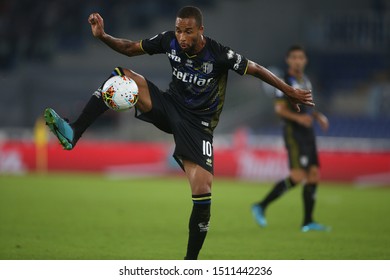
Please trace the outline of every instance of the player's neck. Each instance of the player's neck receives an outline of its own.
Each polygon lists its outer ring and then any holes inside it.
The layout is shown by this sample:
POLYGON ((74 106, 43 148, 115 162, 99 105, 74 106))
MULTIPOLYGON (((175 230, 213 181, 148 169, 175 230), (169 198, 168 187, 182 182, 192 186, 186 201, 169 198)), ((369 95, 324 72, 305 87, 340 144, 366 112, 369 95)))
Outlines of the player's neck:
POLYGON ((288 70, 289 75, 290 75, 294 77, 298 80, 302 80, 304 76, 304 72, 302 71, 291 69, 288 70))

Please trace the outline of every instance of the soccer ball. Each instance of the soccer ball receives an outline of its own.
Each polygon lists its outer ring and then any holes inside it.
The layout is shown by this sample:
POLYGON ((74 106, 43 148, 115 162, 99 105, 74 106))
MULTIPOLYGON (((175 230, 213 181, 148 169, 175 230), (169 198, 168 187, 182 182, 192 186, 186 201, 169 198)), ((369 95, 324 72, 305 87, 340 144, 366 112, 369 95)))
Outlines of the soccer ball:
POLYGON ((108 107, 116 111, 122 111, 127 110, 133 107, 136 103, 138 99, 138 87, 135 81, 125 76, 114 76, 107 80, 103 86, 101 91, 103 100, 108 107))

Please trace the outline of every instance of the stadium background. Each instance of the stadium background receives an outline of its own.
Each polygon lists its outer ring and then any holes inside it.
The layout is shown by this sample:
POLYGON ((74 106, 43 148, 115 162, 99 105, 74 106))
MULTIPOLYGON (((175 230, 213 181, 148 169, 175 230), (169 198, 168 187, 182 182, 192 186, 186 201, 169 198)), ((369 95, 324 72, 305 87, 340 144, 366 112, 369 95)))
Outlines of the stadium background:
MULTIPOLYGON (((135 119, 132 111, 124 113, 108 112, 86 132, 77 149, 71 154, 62 151, 51 137, 46 159, 46 149, 34 146, 34 128, 45 107, 53 107, 63 116, 74 119, 91 94, 117 65, 131 68, 149 78, 162 88, 166 88, 170 79, 170 67, 165 56, 127 58, 110 50, 91 35, 87 17, 93 11, 99 11, 104 18, 107 32, 115 36, 129 38, 136 40, 153 36, 157 32, 172 29, 176 12, 180 6, 190 3, 201 7, 204 13, 205 34, 216 39, 280 75, 284 69, 284 55, 289 44, 300 43, 307 48, 309 59, 307 72, 314 84, 314 95, 317 107, 329 117, 331 126, 327 134, 318 131, 324 180, 390 185, 390 4, 386 0, 268 1, 182 1, 178 0, 162 1, 27 1, 2 0, 0 6, 0 35, 0 76, 2 87, 0 94, 0 173, 23 173, 47 166, 50 171, 83 171, 167 173, 177 171, 177 167, 170 159, 172 148, 171 136, 135 119), (124 155, 122 160, 110 161, 111 155, 120 153, 124 155), (123 150, 116 151, 118 140, 123 150), (139 153, 133 154, 136 146, 139 153)), ((280 122, 273 112, 272 89, 255 79, 230 73, 225 108, 215 135, 217 174, 256 180, 275 180, 287 172, 284 150, 281 137, 280 122)))

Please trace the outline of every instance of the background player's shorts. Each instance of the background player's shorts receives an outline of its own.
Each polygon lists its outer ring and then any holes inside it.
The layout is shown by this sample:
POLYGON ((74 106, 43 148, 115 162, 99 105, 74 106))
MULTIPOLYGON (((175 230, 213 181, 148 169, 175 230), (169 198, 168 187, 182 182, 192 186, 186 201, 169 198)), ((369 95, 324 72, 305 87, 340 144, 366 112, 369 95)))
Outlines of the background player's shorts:
POLYGON ((301 168, 307 170, 310 166, 315 166, 319 167, 318 153, 315 140, 311 141, 308 141, 304 138, 300 139, 299 137, 287 137, 285 133, 284 137, 285 145, 287 150, 289 162, 290 169, 297 168, 301 168))
POLYGON ((152 102, 152 111, 143 113, 136 109, 136 117, 142 120, 153 124, 162 131, 172 134, 176 145, 173 156, 184 171, 183 160, 187 160, 192 161, 213 174, 213 135, 205 129, 203 125, 204 121, 197 116, 179 106, 170 94, 162 91, 150 81, 146 80, 147 82, 152 102))

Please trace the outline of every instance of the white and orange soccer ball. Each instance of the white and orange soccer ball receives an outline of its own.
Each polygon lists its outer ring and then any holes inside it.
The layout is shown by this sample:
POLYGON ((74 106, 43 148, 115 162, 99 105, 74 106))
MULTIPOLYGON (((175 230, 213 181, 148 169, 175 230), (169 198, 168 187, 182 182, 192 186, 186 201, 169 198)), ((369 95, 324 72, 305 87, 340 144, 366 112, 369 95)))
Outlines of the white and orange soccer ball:
POLYGON ((138 87, 135 81, 125 76, 113 76, 105 82, 103 86, 101 91, 103 100, 108 107, 113 110, 118 111, 122 111, 130 109, 135 105, 138 100, 138 87))

